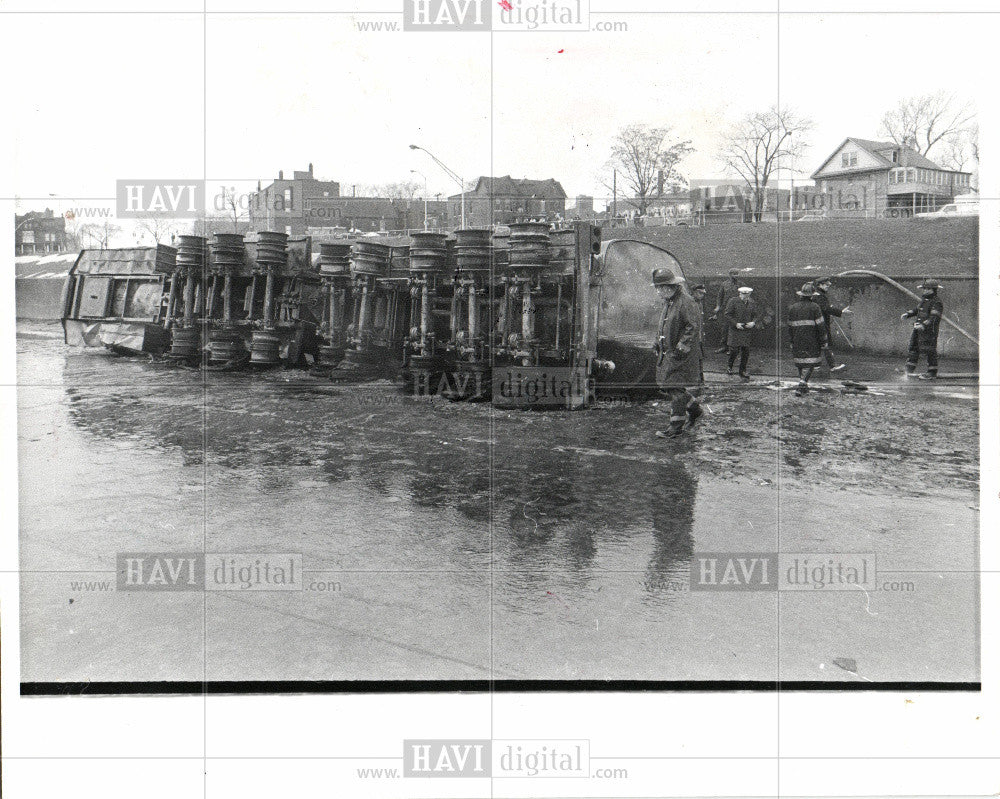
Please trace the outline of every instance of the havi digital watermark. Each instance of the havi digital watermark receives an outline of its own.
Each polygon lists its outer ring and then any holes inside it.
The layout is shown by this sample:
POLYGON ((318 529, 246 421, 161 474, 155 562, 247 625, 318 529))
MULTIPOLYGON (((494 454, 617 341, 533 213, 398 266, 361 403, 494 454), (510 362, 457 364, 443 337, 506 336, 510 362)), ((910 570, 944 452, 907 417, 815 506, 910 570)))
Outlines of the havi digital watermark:
POLYGON ((403 0, 404 31, 568 31, 589 29, 589 0, 502 0, 496 4, 493 0, 403 0))

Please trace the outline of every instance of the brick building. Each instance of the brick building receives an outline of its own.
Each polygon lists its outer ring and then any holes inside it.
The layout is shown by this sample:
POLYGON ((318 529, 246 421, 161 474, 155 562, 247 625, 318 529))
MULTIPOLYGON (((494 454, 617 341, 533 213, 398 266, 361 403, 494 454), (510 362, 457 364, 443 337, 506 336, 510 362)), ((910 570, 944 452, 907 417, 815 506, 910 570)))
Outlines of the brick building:
POLYGON ((953 201, 955 196, 969 192, 971 174, 943 168, 911 148, 891 142, 880 142, 848 137, 811 176, 820 191, 827 196, 827 214, 833 216, 865 215, 870 217, 905 216, 938 208, 953 201))
POLYGON ((42 212, 29 211, 23 215, 15 215, 15 255, 25 255, 39 253, 50 253, 65 252, 68 248, 64 216, 54 214, 53 210, 47 208, 42 212))
POLYGON ((334 181, 322 181, 315 179, 311 162, 307 171, 294 171, 290 180, 280 170, 277 179, 263 189, 259 181, 257 190, 249 196, 250 228, 273 230, 298 235, 304 234, 307 226, 307 212, 312 202, 340 197, 340 184, 334 181))
MULTIPOLYGON (((717 182, 702 180, 692 180, 688 196, 692 213, 705 223, 726 222, 730 223, 753 222, 753 191, 744 183, 717 182)), ((769 187, 765 191, 763 210, 764 217, 775 218, 777 211, 787 213, 789 201, 789 190, 769 187)))
MULTIPOLYGON (((359 230, 365 232, 413 230, 424 228, 424 201, 420 198, 409 199, 361 197, 338 197, 334 198, 314 198, 306 200, 302 233, 312 233, 320 229, 334 229, 359 230)), ((427 201, 428 228, 441 229, 447 227, 447 203, 443 201, 427 201)))
MULTIPOLYGON (((487 227, 493 224, 509 224, 516 221, 530 219, 552 219, 565 217, 567 196, 559 181, 550 178, 542 180, 515 179, 508 175, 501 177, 479 176, 474 188, 465 193, 465 223, 467 227, 487 227)), ((456 194, 448 198, 449 215, 457 225, 461 223, 462 194, 456 194)))
POLYGON ((574 205, 566 209, 566 215, 569 219, 580 220, 591 220, 596 218, 596 214, 594 204, 594 197, 589 195, 577 195, 574 205))
MULTIPOLYGON (((341 196, 339 182, 317 180, 313 173, 313 165, 309 164, 308 171, 294 171, 290 180, 285 178, 283 172, 278 172, 278 178, 265 188, 259 185, 249 198, 249 218, 251 230, 272 230, 286 232, 292 235, 306 235, 318 229, 354 229, 366 232, 423 229, 424 205, 422 198, 407 199, 378 197, 341 196)), ((428 227, 441 228, 447 225, 447 201, 427 201, 428 227)))

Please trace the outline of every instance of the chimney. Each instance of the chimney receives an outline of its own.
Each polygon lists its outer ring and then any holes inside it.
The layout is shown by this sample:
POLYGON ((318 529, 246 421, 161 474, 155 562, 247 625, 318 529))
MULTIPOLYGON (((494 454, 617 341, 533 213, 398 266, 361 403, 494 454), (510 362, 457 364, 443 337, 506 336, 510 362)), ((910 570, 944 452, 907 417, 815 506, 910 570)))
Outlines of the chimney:
POLYGON ((664 173, 662 169, 659 169, 657 173, 657 196, 662 198, 664 186, 664 173))
POLYGON ((313 164, 311 161, 308 166, 308 172, 310 177, 314 176, 313 175, 313 164))
POLYGON ((278 176, 278 180, 283 180, 283 171, 281 170, 279 170, 278 176))

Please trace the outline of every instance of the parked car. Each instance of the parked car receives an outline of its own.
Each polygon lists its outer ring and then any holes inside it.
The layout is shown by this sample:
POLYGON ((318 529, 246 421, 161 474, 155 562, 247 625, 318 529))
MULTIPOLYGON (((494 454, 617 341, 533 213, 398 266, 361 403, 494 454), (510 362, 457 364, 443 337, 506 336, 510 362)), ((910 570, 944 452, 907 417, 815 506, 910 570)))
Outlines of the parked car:
POLYGON ((948 204, 935 211, 915 214, 917 219, 921 219, 979 215, 979 205, 978 201, 967 201, 948 204))
POLYGON ((972 193, 957 196, 954 202, 931 212, 919 213, 915 216, 922 218, 935 218, 959 216, 979 216, 979 198, 978 194, 972 193))
POLYGON ((806 210, 803 216, 796 220, 798 222, 806 222, 825 221, 827 218, 824 211, 819 210, 806 210))

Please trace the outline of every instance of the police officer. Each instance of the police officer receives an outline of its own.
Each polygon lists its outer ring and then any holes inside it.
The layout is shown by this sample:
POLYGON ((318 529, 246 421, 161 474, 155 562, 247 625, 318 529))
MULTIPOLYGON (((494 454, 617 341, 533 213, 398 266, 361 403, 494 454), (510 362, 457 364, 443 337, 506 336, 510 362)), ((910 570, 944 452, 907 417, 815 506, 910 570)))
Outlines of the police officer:
POLYGON ((675 437, 682 434, 686 422, 692 427, 703 413, 697 398, 700 393, 702 368, 701 359, 701 314, 695 301, 686 291, 683 278, 676 276, 668 267, 653 270, 653 283, 665 304, 660 319, 658 339, 653 348, 657 358, 656 377, 659 387, 671 400, 670 430, 656 432, 657 437, 675 437))
POLYGON ((901 315, 901 319, 915 318, 909 344, 908 355, 905 367, 907 378, 913 376, 921 353, 927 357, 927 372, 919 375, 919 379, 930 380, 937 378, 938 370, 937 344, 940 321, 943 315, 943 304, 937 295, 941 286, 936 280, 928 278, 918 287, 922 292, 922 298, 919 305, 901 315))
POLYGON ((808 391, 808 382, 814 369, 821 364, 823 352, 828 340, 826 323, 821 307, 816 300, 817 292, 812 283, 806 283, 796 294, 800 299, 791 305, 788 310, 789 336, 793 353, 793 359, 798 371, 799 381, 796 391, 797 396, 804 396, 808 391))
POLYGON ((832 351, 831 317, 840 317, 844 314, 851 314, 852 312, 849 306, 840 308, 832 304, 827 293, 832 286, 833 278, 828 277, 820 280, 815 286, 817 290, 813 300, 818 305, 822 312, 826 331, 827 345, 823 352, 828 368, 833 372, 843 370, 847 366, 843 363, 837 364, 832 351))
POLYGON ((725 309, 725 316, 729 323, 729 352, 727 373, 731 375, 737 356, 740 360, 739 375, 744 382, 750 382, 748 368, 752 338, 751 330, 756 327, 759 317, 757 308, 751 297, 753 291, 751 287, 738 287, 738 296, 730 300, 725 309))
MULTIPOLYGON (((739 269, 729 269, 729 281, 720 288, 715 307, 709 321, 716 321, 720 314, 724 314, 730 301, 738 296, 739 283, 738 279, 739 269)), ((729 323, 723 318, 721 346, 714 352, 719 353, 729 353, 729 323)))

